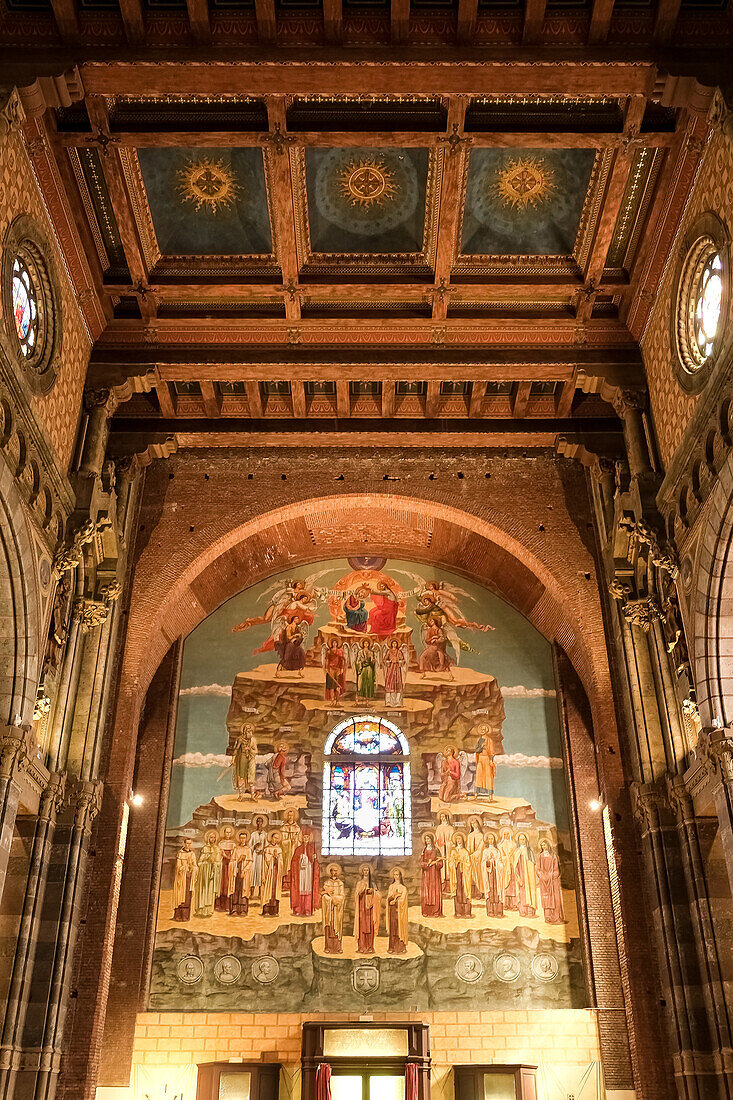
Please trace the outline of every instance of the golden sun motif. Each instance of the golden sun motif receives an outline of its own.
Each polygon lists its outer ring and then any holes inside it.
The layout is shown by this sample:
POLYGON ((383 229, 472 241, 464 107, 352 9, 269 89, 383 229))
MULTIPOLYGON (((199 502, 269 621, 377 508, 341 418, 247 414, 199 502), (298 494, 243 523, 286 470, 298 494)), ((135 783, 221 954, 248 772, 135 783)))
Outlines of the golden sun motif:
POLYGON ((536 206, 538 202, 544 200, 554 188, 553 171, 547 168, 543 159, 522 158, 517 160, 511 160, 501 172, 496 187, 505 204, 510 204, 521 209, 529 205, 536 206))
POLYGON ((376 158, 368 158, 357 161, 352 161, 339 172, 339 183, 341 195, 350 200, 353 206, 359 205, 369 207, 375 203, 378 207, 398 193, 398 187, 394 181, 392 172, 383 161, 376 158))
POLYGON ((232 169, 221 160, 206 157, 190 162, 178 172, 179 182, 179 189, 184 201, 194 204, 195 210, 199 210, 202 206, 207 206, 214 213, 221 209, 227 209, 232 206, 240 190, 232 169))

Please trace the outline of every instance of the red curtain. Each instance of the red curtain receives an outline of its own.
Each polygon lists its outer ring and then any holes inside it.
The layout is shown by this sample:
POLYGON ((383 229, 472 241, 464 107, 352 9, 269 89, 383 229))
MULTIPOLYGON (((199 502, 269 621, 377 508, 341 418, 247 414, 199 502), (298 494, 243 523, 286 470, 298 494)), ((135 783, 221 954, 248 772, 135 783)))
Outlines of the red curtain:
POLYGON ((405 1070, 405 1100, 418 1100, 418 1066, 414 1063, 407 1063, 405 1070))
POLYGON ((330 1080, 331 1078, 331 1068, 329 1064, 325 1063, 321 1063, 317 1068, 316 1077, 316 1100, 331 1100, 330 1080))

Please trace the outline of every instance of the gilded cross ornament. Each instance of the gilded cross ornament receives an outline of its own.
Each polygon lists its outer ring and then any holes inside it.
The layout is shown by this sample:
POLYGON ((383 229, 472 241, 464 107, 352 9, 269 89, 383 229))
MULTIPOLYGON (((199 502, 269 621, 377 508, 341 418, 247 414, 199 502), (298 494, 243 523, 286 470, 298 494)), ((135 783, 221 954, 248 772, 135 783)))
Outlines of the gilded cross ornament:
POLYGON ((399 189, 394 179, 394 174, 383 159, 376 155, 349 162, 339 173, 339 187, 341 195, 349 201, 351 205, 369 207, 373 205, 379 207, 391 200, 398 194, 399 189))
POLYGON ((262 135, 262 140, 270 145, 274 151, 276 155, 282 155, 288 145, 294 143, 296 139, 294 135, 282 133, 280 123, 276 123, 272 131, 262 135))
POLYGON ((241 188, 232 168, 221 158, 205 157, 189 162, 178 172, 179 184, 179 192, 184 202, 191 203, 197 212, 203 207, 214 214, 232 207, 240 194, 241 188))
POLYGON ((457 153, 463 145, 471 145, 473 141, 472 137, 459 134, 459 123, 453 123, 451 133, 446 136, 439 136, 437 139, 438 143, 446 143, 449 147, 449 155, 453 156, 457 153))
POLYGON ((526 157, 510 160, 507 165, 499 172, 496 187, 505 204, 521 210, 530 205, 535 206, 546 199, 555 188, 553 171, 546 166, 544 158, 538 157, 526 157))

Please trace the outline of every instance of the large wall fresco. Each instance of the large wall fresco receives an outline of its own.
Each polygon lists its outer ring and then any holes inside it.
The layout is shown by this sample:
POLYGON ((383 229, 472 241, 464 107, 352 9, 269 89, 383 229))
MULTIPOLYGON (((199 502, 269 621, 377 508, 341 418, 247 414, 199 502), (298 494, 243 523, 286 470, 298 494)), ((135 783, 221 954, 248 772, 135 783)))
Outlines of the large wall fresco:
POLYGON ((522 616, 489 591, 459 576, 407 561, 357 557, 316 563, 249 589, 224 604, 188 637, 184 651, 150 998, 152 1010, 309 1011, 578 1007, 586 1006, 565 781, 550 646, 522 616))

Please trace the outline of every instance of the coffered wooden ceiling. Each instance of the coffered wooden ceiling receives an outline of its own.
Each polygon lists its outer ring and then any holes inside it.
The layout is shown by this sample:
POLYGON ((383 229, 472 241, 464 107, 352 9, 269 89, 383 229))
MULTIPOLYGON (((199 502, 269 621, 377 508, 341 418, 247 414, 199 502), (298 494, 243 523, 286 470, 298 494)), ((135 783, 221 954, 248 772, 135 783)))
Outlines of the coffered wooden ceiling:
MULTIPOLYGON (((419 439, 448 430, 468 440, 547 445, 561 432, 616 432, 619 425, 609 401, 616 389, 644 385, 639 340, 705 142, 713 92, 691 76, 669 76, 653 60, 479 60, 467 55, 357 56, 339 47, 338 57, 261 56, 84 60, 61 77, 43 77, 22 90, 26 138, 94 341, 89 384, 123 387, 114 430, 133 436, 227 444, 272 431, 339 436, 342 419, 358 432, 415 422, 419 439)), ((322 36, 348 37, 357 10, 325 2, 325 9, 298 8, 304 36, 319 18, 322 36)), ((294 10, 257 4, 250 18, 259 37, 279 36, 294 10)), ((414 4, 363 17, 370 34, 381 18, 399 39, 401 18, 413 32, 422 17, 414 4)), ((190 33, 212 33, 223 9, 189 0, 190 33)), ((461 4, 452 14, 453 34, 479 33, 483 9, 461 4)), ((53 0, 58 32, 63 28, 62 10, 86 27, 84 10, 53 0)), ((523 34, 546 34, 550 9, 528 30, 533 0, 527 0, 523 34)), ((586 35, 600 33, 601 5, 584 13, 586 35)), ((665 0, 661 0, 648 35, 658 34, 665 0)), ((603 35, 611 34, 613 5, 605 5, 603 35)), ((170 18, 177 28, 184 14, 173 8, 170 18)), ((129 18, 128 0, 113 19, 129 18)))

